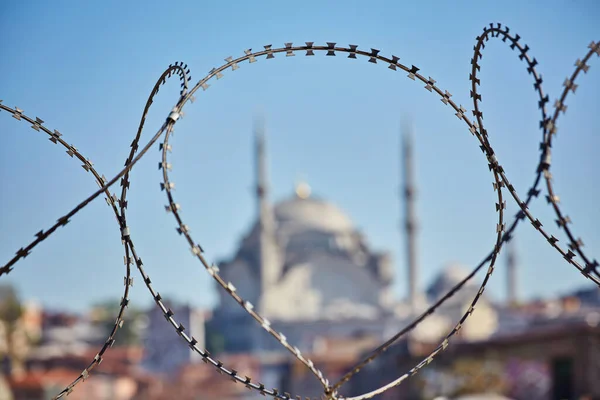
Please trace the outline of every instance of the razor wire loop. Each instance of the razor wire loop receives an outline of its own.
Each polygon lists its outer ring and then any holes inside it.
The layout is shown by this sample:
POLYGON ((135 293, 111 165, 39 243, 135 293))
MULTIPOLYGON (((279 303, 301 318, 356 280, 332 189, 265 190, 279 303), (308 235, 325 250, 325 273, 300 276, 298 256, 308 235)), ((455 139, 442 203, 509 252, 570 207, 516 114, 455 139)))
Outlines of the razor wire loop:
MULTIPOLYGON (((162 74, 150 95, 143 113, 136 137, 130 146, 131 152, 126 162, 125 169, 108 183, 105 177, 98 174, 89 161, 73 146, 61 139, 62 134, 57 131, 52 132, 43 125, 43 121, 39 118, 33 119, 23 114, 23 111, 16 106, 14 110, 0 103, 0 110, 10 111, 15 119, 27 121, 32 124, 32 128, 37 131, 41 130, 50 135, 50 141, 60 144, 67 149, 67 154, 71 157, 75 156, 84 163, 82 167, 93 174, 98 184, 107 195, 106 200, 113 209, 119 225, 125 250, 125 257, 126 275, 124 279, 125 289, 120 305, 120 309, 114 326, 108 338, 98 353, 89 364, 75 380, 52 399, 59 399, 72 393, 77 384, 87 379, 94 368, 102 362, 104 353, 114 345, 116 332, 124 323, 124 311, 129 303, 129 291, 133 283, 130 266, 134 261, 157 305, 177 332, 187 343, 190 348, 201 355, 203 361, 216 367, 218 372, 230 375, 235 382, 241 382, 249 389, 257 390, 262 394, 280 398, 286 400, 292 396, 279 395, 277 389, 268 389, 261 383, 252 383, 250 377, 238 375, 233 368, 228 368, 221 362, 210 357, 210 353, 206 350, 199 348, 197 339, 184 333, 185 327, 173 318, 174 314, 162 301, 160 295, 152 287, 149 275, 143 270, 141 258, 137 254, 128 228, 126 224, 125 211, 127 207, 126 192, 130 185, 128 178, 128 173, 136 162, 140 159, 151 146, 146 145, 137 157, 132 158, 139 148, 138 144, 146 117, 154 97, 158 93, 159 89, 173 73, 179 75, 182 82, 181 97, 187 92, 188 82, 187 72, 177 62, 175 66, 171 66, 162 74), (119 200, 116 195, 109 192, 107 188, 121 177, 122 194, 119 200)), ((52 234, 53 230, 41 231, 36 234, 37 240, 27 247, 32 248, 52 234)), ((73 215, 98 196, 94 194, 80 205, 68 215, 73 215)), ((0 276, 11 271, 16 260, 0 271, 0 276)), ((26 257, 28 253, 21 250, 17 253, 18 259, 26 257)), ((173 112, 169 115, 168 120, 175 122, 173 112)), ((180 110, 183 105, 180 100, 175 108, 180 110)), ((172 124, 165 125, 168 131, 172 129, 172 124)), ((67 217, 60 218, 68 222, 67 217)))
MULTIPOLYGON (((59 226, 66 225, 70 218, 100 194, 105 192, 119 222, 126 253, 125 262, 128 273, 131 263, 135 263, 156 303, 178 334, 190 347, 201 355, 204 362, 211 364, 234 380, 267 395, 286 400, 292 398, 288 393, 280 394, 277 389, 267 390, 263 384, 252 383, 249 377, 238 375, 237 371, 225 368, 221 362, 210 357, 208 351, 198 348, 197 340, 185 333, 185 327, 174 319, 174 313, 164 305, 159 293, 152 288, 150 278, 143 269, 143 264, 135 249, 126 224, 125 211, 127 207, 126 192, 129 187, 129 171, 164 132, 165 138, 161 145, 162 157, 159 169, 163 169, 163 181, 161 189, 166 191, 169 203, 165 210, 173 213, 178 224, 177 231, 186 237, 193 253, 201 262, 209 273, 242 307, 299 360, 311 370, 325 388, 325 398, 344 399, 336 393, 338 388, 365 365, 385 351, 392 343, 414 328, 456 292, 489 261, 488 269, 478 292, 467 311, 438 347, 420 363, 392 382, 371 392, 359 396, 346 398, 350 400, 368 399, 398 385, 417 372, 448 346, 450 338, 456 334, 473 311, 493 272, 495 262, 503 243, 509 240, 519 221, 528 218, 532 224, 566 260, 599 285, 597 262, 584 257, 581 239, 575 240, 567 225, 570 221, 558 208, 558 198, 553 191, 549 169, 551 138, 556 131, 556 121, 560 112, 566 112, 565 99, 569 91, 576 91, 575 79, 582 69, 585 73, 590 68, 586 63, 594 53, 600 55, 599 45, 593 41, 589 46, 590 50, 584 59, 576 62, 576 69, 571 78, 565 81, 563 94, 554 106, 556 110, 552 119, 548 119, 545 109, 548 98, 541 89, 542 78, 535 70, 538 61, 527 56, 528 47, 519 45, 520 35, 510 36, 508 27, 502 30, 500 24, 491 24, 477 40, 470 78, 472 84, 471 97, 474 103, 473 114, 477 120, 477 125, 465 117, 466 109, 450 100, 451 94, 435 86, 436 81, 419 74, 419 69, 413 65, 409 68, 399 62, 399 57, 394 56, 390 59, 379 55, 379 50, 363 51, 355 45, 336 47, 336 43, 328 42, 326 46, 314 46, 314 42, 306 42, 306 46, 294 47, 292 43, 285 43, 285 47, 273 49, 271 44, 264 46, 264 51, 252 53, 251 49, 245 50, 245 55, 236 59, 228 57, 225 64, 212 70, 188 93, 189 70, 177 63, 167 69, 155 87, 146 105, 138 131, 124 169, 114 178, 107 182, 104 177, 98 178, 92 164, 73 147, 61 141, 70 156, 76 155, 84 163, 83 168, 94 173, 101 188, 60 219, 48 230, 38 232, 36 240, 18 252, 0 271, 0 275, 9 272, 18 260, 27 256, 33 247, 51 235, 59 226), (459 119, 466 123, 470 131, 479 141, 494 176, 493 186, 499 197, 495 207, 500 219, 496 226, 497 240, 492 252, 463 280, 408 326, 378 348, 332 387, 310 360, 303 357, 297 348, 289 345, 285 336, 271 329, 269 321, 254 311, 252 305, 238 295, 233 284, 222 279, 217 266, 209 266, 202 254, 204 249, 193 241, 179 214, 179 205, 174 202, 172 191, 174 183, 168 180, 168 172, 172 167, 167 160, 167 152, 172 150, 168 141, 175 123, 183 115, 182 108, 189 101, 194 102, 193 94, 201 87, 205 91, 209 86, 207 82, 212 78, 221 79, 226 69, 237 70, 241 61, 257 62, 257 57, 275 58, 275 54, 285 52, 287 57, 294 56, 296 51, 306 51, 306 56, 313 56, 315 51, 326 51, 326 56, 336 56, 336 52, 348 54, 348 58, 356 59, 357 55, 368 57, 370 62, 376 64, 378 60, 388 64, 389 69, 407 72, 407 78, 425 83, 424 89, 438 94, 445 105, 451 105, 459 119), (501 37, 503 41, 510 40, 512 49, 519 48, 521 60, 525 59, 528 65, 528 72, 534 76, 534 86, 540 97, 539 107, 542 113, 543 143, 539 146, 542 153, 537 175, 525 201, 521 202, 496 158, 482 121, 483 115, 479 110, 481 95, 477 92, 479 64, 482 55, 481 51, 490 37, 501 37), (176 70, 183 82, 179 100, 160 129, 135 158, 146 115, 159 86, 176 70), (569 251, 565 252, 556 244, 558 240, 541 229, 542 224, 528 212, 528 203, 541 192, 537 188, 542 171, 546 180, 549 193, 547 197, 558 216, 558 225, 570 236, 569 251), (507 188, 521 209, 510 228, 506 231, 502 211, 507 207, 502 195, 502 187, 507 188), (117 195, 110 195, 107 189, 121 177, 122 192, 116 210, 117 195), (576 251, 587 265, 583 267, 574 261, 576 251)), ((5 107, 0 102, 0 108, 12 112, 14 119, 30 121, 34 130, 42 130, 51 135, 50 140, 56 143, 61 136, 56 130, 54 134, 43 127, 43 120, 25 117, 22 110, 5 107)), ((114 343, 112 337, 122 322, 122 312, 129 301, 124 294, 119 315, 105 348, 114 343)), ((89 367, 79 378, 56 397, 72 392, 74 385, 89 375, 89 367)), ((126 295, 133 280, 125 277, 126 295)), ((101 361, 100 354, 93 361, 97 366, 101 361)))
MULTIPOLYGON (((542 115, 542 121, 539 126, 543 131, 543 141, 540 146, 540 150, 549 149, 551 144, 545 144, 544 140, 552 136, 547 134, 547 124, 542 122, 549 120, 546 110, 546 105, 549 96, 545 96, 542 87, 542 77, 537 72, 535 67, 538 63, 535 58, 531 59, 527 53, 529 49, 528 45, 523 46, 519 43, 520 35, 510 36, 508 26, 504 31, 499 23, 494 27, 491 23, 489 28, 484 28, 484 33, 477 37, 477 44, 474 48, 475 54, 471 61, 472 69, 469 77, 473 85, 470 94, 477 110, 473 110, 473 115, 482 115, 477 104, 482 100, 477 87, 480 83, 480 79, 476 76, 481 66, 476 62, 482 58, 482 50, 490 37, 501 37, 503 42, 509 40, 511 49, 517 48, 520 52, 519 59, 526 61, 528 73, 534 77, 534 88, 540 99, 538 106, 542 115)), ((409 332, 419 323, 431 314, 468 281, 492 258, 490 254, 460 282, 410 324, 372 352, 360 363, 354 367, 334 385, 332 389, 337 389, 365 366, 387 350, 390 346, 409 332)), ((538 188, 541 179, 544 163, 547 158, 546 154, 542 151, 536 177, 533 184, 527 192, 527 199, 523 202, 518 201, 520 207, 526 209, 534 197, 538 197, 540 192, 538 188)), ((521 210, 515 218, 503 237, 503 242, 507 242, 512 238, 512 234, 522 219, 527 215, 521 210)), ((590 51, 583 61, 575 64, 583 70, 586 61, 594 52, 598 54, 600 46, 593 42, 589 45, 590 51)), ((578 86, 571 83, 574 79, 566 80, 564 85, 570 89, 574 85, 573 91, 578 86)), ((482 128, 489 150, 493 155, 493 151, 487 139, 487 131, 482 128)), ((496 204, 496 208, 506 208, 506 202, 500 204, 496 204)), ((508 184, 508 190, 514 192, 512 185, 508 184)), ((480 121, 478 126, 484 126, 480 121)), ((539 225, 534 220, 534 226, 539 225)))
POLYGON ((567 262, 579 270, 584 276, 600 286, 600 273, 597 268, 598 263, 587 258, 582 249, 583 243, 581 239, 576 239, 567 225, 570 221, 569 217, 564 217, 558 204, 560 198, 553 192, 552 177, 550 171, 552 138, 557 132, 556 123, 560 112, 567 111, 564 102, 570 90, 574 92, 577 87, 574 83, 580 71, 588 72, 589 67, 586 63, 594 53, 600 55, 600 45, 594 42, 588 46, 589 50, 583 61, 577 60, 575 72, 564 83, 565 88, 560 98, 555 104, 555 111, 552 118, 548 118, 545 109, 549 99, 548 95, 544 96, 541 87, 543 78, 535 72, 535 67, 538 63, 535 58, 531 59, 528 54, 529 46, 519 44, 520 35, 510 36, 508 26, 503 31, 500 23, 494 27, 491 23, 489 28, 484 28, 484 33, 477 37, 477 43, 474 49, 474 55, 471 61, 472 69, 469 78, 471 82, 471 94, 474 106, 473 113, 484 136, 489 154, 494 154, 486 131, 483 124, 483 114, 479 108, 479 103, 483 100, 476 90, 481 81, 476 77, 480 67, 477 61, 483 57, 481 52, 490 37, 503 37, 502 41, 511 40, 511 50, 516 48, 520 51, 519 60, 526 60, 528 73, 533 75, 535 80, 534 87, 538 93, 540 98, 538 106, 542 112, 540 127, 543 131, 543 139, 540 145, 541 153, 534 184, 528 193, 528 197, 525 203, 521 201, 516 191, 506 176, 503 169, 500 172, 504 184, 520 208, 517 218, 521 219, 528 218, 532 226, 542 234, 551 246, 559 252, 567 262), (528 209, 528 205, 531 195, 538 196, 540 192, 537 188, 542 174, 546 180, 548 193, 546 200, 553 208, 558 217, 556 221, 559 227, 564 230, 570 240, 569 250, 565 251, 558 243, 558 239, 544 230, 541 221, 535 219, 528 209), (573 250, 582 257, 585 266, 581 266, 574 258, 573 250))
MULTIPOLYGON (((69 145, 62 137, 62 134, 56 130, 53 131, 46 127, 43 120, 37 117, 34 119, 24 114, 22 109, 16 107, 13 109, 0 103, 0 111, 4 110, 12 114, 13 118, 25 122, 32 123, 31 128, 39 132, 46 133, 52 143, 57 144, 63 147, 71 158, 75 158, 82 162, 81 167, 87 172, 91 173, 93 177, 99 186, 103 187, 107 179, 97 171, 90 160, 83 156, 73 145, 69 145)), ((133 284, 133 279, 131 276, 131 268, 126 264, 126 271, 124 279, 124 290, 115 322, 107 338, 98 352, 93 359, 76 378, 53 399, 58 399, 72 392, 77 384, 86 380, 95 367, 99 365, 102 361, 102 357, 109 347, 112 347, 115 342, 115 336, 118 329, 122 327, 124 322, 125 309, 129 301, 129 292, 130 288, 133 284)), ((106 201, 111 208, 118 222, 120 218, 116 196, 105 189, 106 201)), ((50 232, 39 231, 36 235, 37 240, 42 241, 52 233, 50 232)), ((24 259, 30 251, 22 248, 16 253, 24 259)), ((0 271, 0 275, 9 273, 13 268, 9 267, 0 271)), ((125 251, 127 251, 127 247, 124 243, 125 251)))
MULTIPOLYGON (((174 312, 164 303, 161 295, 152 285, 152 281, 149 275, 143 268, 143 262, 129 236, 125 240, 132 255, 128 259, 130 263, 135 262, 136 266, 142 277, 145 284, 157 306, 161 311, 166 320, 175 330, 181 339, 185 341, 189 348, 200 355, 206 364, 211 364, 221 374, 228 375, 235 382, 244 384, 248 389, 258 391, 262 394, 285 400, 292 398, 289 394, 279 394, 278 389, 268 389, 261 383, 252 382, 252 378, 238 373, 235 369, 226 367, 221 361, 211 357, 208 350, 200 348, 197 339, 187 334, 185 326, 176 320, 174 312)), ((184 88, 182 92, 180 102, 172 110, 167 118, 168 124, 164 134, 166 139, 172 134, 175 122, 183 115, 182 109, 186 102, 181 100, 193 98, 185 96, 188 87, 187 71, 185 75, 184 88)), ((126 162, 126 166, 132 162, 142 132, 146 114, 152 102, 150 98, 149 99, 129 156, 126 162)), ((121 207, 122 221, 126 224, 126 190, 129 186, 128 173, 123 176, 122 183, 123 190, 121 207)), ((164 152, 171 151, 171 147, 166 140, 158 146, 164 152)), ((164 163, 159 163, 159 169, 167 170, 171 168, 170 164, 164 163)), ((178 204, 171 207, 167 207, 167 211, 174 211, 179 210, 178 204)), ((167 187, 173 188, 172 184, 167 187)))
MULTIPOLYGON (((477 137, 483 147, 485 142, 476 128, 465 115, 466 110, 462 106, 458 106, 450 99, 451 95, 447 91, 443 91, 436 87, 433 79, 424 77, 418 73, 419 69, 413 65, 409 68, 400 63, 398 56, 391 59, 379 55, 379 50, 373 49, 369 52, 358 50, 358 46, 344 47, 336 47, 334 43, 329 42, 326 46, 314 46, 313 42, 308 42, 305 46, 293 47, 291 43, 282 48, 273 49, 271 45, 264 46, 266 50, 252 53, 251 49, 245 50, 245 55, 235 60, 228 57, 225 64, 217 68, 213 68, 206 77, 199 81, 195 87, 191 90, 188 96, 192 96, 200 87, 204 89, 208 87, 208 81, 215 76, 219 78, 226 69, 246 60, 253 64, 259 56, 264 56, 268 59, 274 58, 274 54, 284 52, 288 55, 290 51, 306 51, 306 55, 314 55, 314 51, 326 51, 328 56, 336 56, 335 51, 349 53, 349 58, 356 58, 356 55, 367 56, 370 62, 375 63, 379 60, 393 66, 392 70, 402 69, 408 73, 407 77, 412 80, 417 79, 426 84, 425 88, 430 92, 434 91, 441 97, 444 104, 449 105, 456 111, 456 116, 467 124, 473 135, 477 137)), ((200 246, 192 239, 188 225, 184 224, 178 212, 179 205, 174 201, 172 190, 174 183, 168 179, 168 168, 163 168, 163 181, 160 188, 166 191, 169 203, 165 208, 172 211, 178 225, 177 230, 179 234, 184 236, 191 248, 192 253, 196 256, 219 285, 258 322, 287 349, 289 350, 317 376, 324 387, 327 397, 341 399, 337 393, 314 367, 312 362, 303 358, 296 348, 291 347, 283 335, 272 330, 268 321, 250 307, 246 301, 238 295, 233 284, 224 280, 218 273, 218 268, 209 265, 201 255, 202 251, 200 246)), ((430 363, 436 355, 447 347, 450 338, 458 332, 466 320, 472 313, 479 299, 483 293, 486 285, 494 270, 494 265, 502 244, 502 239, 504 230, 503 213, 504 207, 495 207, 498 214, 498 222, 496 226, 497 238, 486 275, 477 294, 468 309, 458 323, 435 350, 423 361, 406 373, 391 383, 376 391, 348 399, 367 399, 401 383, 407 378, 413 375, 424 366, 430 363)), ((490 168, 493 172, 495 181, 494 188, 497 192, 498 204, 504 204, 501 190, 502 182, 497 170, 500 166, 490 163, 490 168)), ((170 165, 167 151, 169 135, 167 132, 163 146, 162 165, 170 165)))
MULTIPOLYGON (((338 389, 352 377, 368 364, 388 349, 391 345, 411 331, 422 321, 428 316, 432 314, 449 298, 457 292, 487 263, 492 259, 493 251, 484 259, 462 280, 424 312, 420 316, 373 351, 358 364, 350 369, 333 387, 334 391, 338 389)), ((540 98, 544 97, 541 85, 541 76, 539 76, 535 69, 536 62, 529 63, 528 71, 533 74, 535 81, 534 87, 540 98)), ((502 242, 507 242, 512 238, 512 234, 520 222, 521 218, 516 217, 503 235, 502 242)), ((529 190, 525 204, 529 205, 535 194, 539 192, 537 188, 540 179, 538 174, 538 176, 529 190)), ((501 31, 494 37, 498 37, 502 33, 504 42, 508 39, 515 44, 515 38, 510 35, 507 27, 505 31, 501 31)), ((482 55, 479 51, 471 61, 471 66, 478 71, 480 67, 475 60, 481 59, 482 55)), ((470 91, 470 97, 474 99, 481 99, 481 95, 477 91, 477 86, 470 91)), ((479 84, 480 80, 471 71, 469 79, 479 84)), ((506 210, 506 201, 495 205, 497 211, 501 208, 506 210)), ((426 89, 431 91, 432 85, 436 82, 430 77, 426 89)), ((542 115, 542 119, 546 119, 546 111, 544 105, 540 109, 542 115)), ((451 96, 447 91, 441 101, 443 102, 451 96)), ((491 28, 484 28, 484 36, 489 29, 493 29, 493 25, 491 28)), ((516 43, 520 50, 520 44, 516 43)), ((460 112, 464 114, 464 108, 460 112)), ((474 134, 474 126, 471 131, 474 134)))

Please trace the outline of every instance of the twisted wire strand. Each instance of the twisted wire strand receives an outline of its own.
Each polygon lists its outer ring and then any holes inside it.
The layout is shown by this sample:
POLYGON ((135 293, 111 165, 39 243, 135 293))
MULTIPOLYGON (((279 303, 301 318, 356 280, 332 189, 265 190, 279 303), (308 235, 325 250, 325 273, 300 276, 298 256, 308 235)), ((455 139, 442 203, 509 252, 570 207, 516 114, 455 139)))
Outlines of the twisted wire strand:
MULTIPOLYGON (((555 110, 550 125, 551 132, 547 137, 547 143, 544 147, 547 166, 544 170, 544 178, 546 182, 548 191, 547 200, 551 204, 557 216, 556 224, 566 233, 570 242, 568 247, 582 258, 585 266, 581 272, 585 275, 594 274, 595 278, 600 279, 599 262, 595 259, 593 260, 586 256, 582 248, 583 244, 582 238, 576 238, 569 226, 571 219, 567 216, 563 214, 559 204, 559 197, 555 193, 550 171, 551 165, 550 160, 551 156, 552 140, 557 130, 556 125, 561 111, 565 115, 567 107, 564 100, 568 97, 570 90, 573 94, 578 86, 574 82, 581 72, 586 73, 590 67, 586 64, 594 54, 600 57, 600 42, 596 43, 592 41, 587 47, 590 49, 582 61, 578 59, 575 63, 576 68, 570 77, 566 79, 563 84, 564 88, 560 97, 554 104, 555 110)), ((571 254, 567 253, 564 257, 571 258, 571 254)))
MULTIPOLYGON (((124 290, 115 322, 107 338, 98 352, 93 359, 79 375, 57 395, 52 399, 58 399, 71 393, 77 384, 86 380, 95 367, 101 363, 104 354, 115 342, 115 335, 119 328, 123 326, 125 310, 129 301, 129 293, 133 280, 130 267, 127 264, 124 280, 124 290)), ((104 184, 106 178, 95 170, 91 161, 72 145, 70 145, 62 138, 62 134, 56 130, 52 131, 44 125, 44 121, 37 117, 34 119, 24 114, 22 110, 17 107, 13 109, 0 103, 0 109, 11 113, 16 120, 31 123, 31 128, 39 132, 43 132, 50 136, 49 140, 54 144, 58 144, 68 151, 65 152, 72 158, 74 157, 83 163, 81 166, 85 171, 91 173, 97 183, 101 188, 104 184)), ((106 194, 106 202, 111 208, 118 222, 120 217, 116 197, 107 189, 102 192, 106 194)), ((42 230, 35 235, 39 238, 44 234, 42 230)), ((128 247, 124 244, 125 252, 128 247)), ((8 269, 5 273, 11 272, 8 269)))
MULTIPOLYGON (((169 123, 165 122, 151 140, 146 144, 142 150, 133 160, 130 164, 119 172, 115 177, 108 181, 102 180, 102 186, 98 190, 81 202, 66 214, 59 218, 55 224, 45 231, 42 230, 35 234, 36 238, 28 245, 19 249, 13 258, 8 261, 4 266, 0 267, 0 276, 10 273, 14 266, 19 260, 24 258, 40 243, 52 235, 59 227, 64 226, 69 222, 71 218, 88 205, 92 201, 107 190, 131 169, 151 147, 162 134, 169 123)), ((71 146, 70 151, 75 153, 76 149, 71 146)), ((15 111, 20 115, 19 108, 15 111)))

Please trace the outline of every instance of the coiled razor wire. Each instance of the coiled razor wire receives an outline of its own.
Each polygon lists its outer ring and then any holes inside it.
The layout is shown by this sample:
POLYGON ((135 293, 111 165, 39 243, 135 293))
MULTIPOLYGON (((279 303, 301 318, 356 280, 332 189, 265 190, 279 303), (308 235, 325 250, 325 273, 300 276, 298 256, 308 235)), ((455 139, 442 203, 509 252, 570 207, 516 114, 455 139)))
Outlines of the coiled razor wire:
POLYGON ((102 362, 103 354, 114 344, 116 332, 123 325, 125 312, 129 302, 129 291, 133 283, 130 265, 135 264, 156 304, 177 333, 191 349, 199 354, 204 362, 215 367, 219 373, 227 375, 235 382, 244 384, 247 388, 283 400, 292 399, 292 395, 267 388, 264 384, 253 382, 251 377, 241 375, 235 370, 225 366, 205 349, 200 348, 196 339, 185 332, 185 327, 175 319, 174 312, 165 305, 159 292, 155 290, 133 243, 126 220, 127 194, 130 184, 129 172, 164 133, 164 141, 160 145, 162 157, 159 167, 164 174, 160 186, 167 196, 166 211, 172 213, 177 223, 177 231, 188 242, 192 253, 215 280, 255 321, 313 373, 324 388, 324 398, 331 399, 362 400, 371 398, 399 385, 430 362, 449 345, 450 340, 473 312, 494 270, 495 262, 503 244, 511 239, 512 234, 521 220, 527 219, 562 256, 570 264, 579 270, 584 276, 600 286, 599 264, 584 253, 582 240, 576 237, 569 226, 571 219, 563 213, 553 186, 550 170, 552 138, 556 135, 558 117, 567 110, 565 100, 578 86, 575 82, 582 70, 585 74, 589 69, 588 62, 594 54, 600 57, 600 43, 590 42, 585 58, 576 60, 574 72, 564 82, 564 90, 554 105, 554 113, 549 117, 546 108, 550 97, 542 90, 542 77, 536 70, 537 60, 528 56, 529 46, 520 44, 520 36, 511 34, 509 28, 499 24, 489 24, 476 39, 469 78, 471 82, 470 96, 473 100, 474 123, 466 115, 467 109, 451 100, 452 95, 436 86, 436 81, 419 73, 420 69, 413 65, 406 67, 397 56, 385 57, 377 49, 361 50, 355 45, 341 47, 330 41, 323 47, 307 41, 302 47, 285 42, 285 46, 277 49, 268 44, 260 51, 245 50, 240 58, 227 57, 223 65, 213 69, 190 90, 190 69, 181 62, 170 65, 160 77, 152 90, 145 107, 124 168, 111 181, 99 174, 90 160, 63 139, 61 132, 45 127, 43 119, 28 117, 19 107, 11 108, 0 103, 0 109, 12 114, 13 118, 30 123, 32 129, 46 133, 50 141, 63 147, 69 156, 82 162, 82 168, 91 173, 100 188, 62 217, 48 229, 39 231, 30 244, 19 249, 13 258, 0 268, 0 275, 8 274, 19 260, 26 257, 33 249, 93 200, 103 193, 118 222, 125 253, 125 287, 114 327, 99 352, 77 378, 53 398, 58 399, 71 393, 76 385, 88 378, 91 371, 102 362), (183 114, 183 108, 200 88, 206 91, 212 78, 220 79, 225 71, 239 69, 242 61, 254 63, 261 57, 271 59, 283 52, 287 58, 304 51, 306 56, 314 56, 316 52, 326 52, 327 57, 346 52, 348 58, 367 57, 370 63, 382 62, 394 71, 404 71, 410 80, 423 82, 425 89, 438 95, 442 103, 451 107, 458 119, 463 121, 472 135, 478 140, 494 178, 493 188, 497 193, 496 211, 498 215, 495 244, 491 252, 467 276, 411 323, 373 351, 333 385, 299 349, 288 342, 284 335, 272 329, 270 322, 256 311, 251 303, 243 299, 237 292, 233 283, 225 281, 220 275, 218 266, 209 264, 203 255, 204 250, 192 237, 188 226, 184 223, 173 194, 174 182, 170 181, 168 173, 172 168, 167 155, 173 150, 169 140, 177 121, 183 114), (522 202, 496 157, 483 122, 483 114, 480 109, 482 97, 478 90, 480 83, 478 76, 485 43, 496 37, 509 44, 511 49, 518 49, 518 58, 526 63, 528 72, 534 79, 534 88, 539 97, 538 105, 541 115, 542 140, 540 144, 540 157, 534 181, 522 202), (454 327, 434 350, 418 364, 388 384, 370 392, 354 397, 343 397, 337 391, 358 372, 414 328, 457 292, 485 265, 489 266, 479 290, 467 310, 454 327), (181 89, 179 99, 158 131, 138 153, 140 140, 147 114, 161 86, 172 76, 180 77, 181 89), (558 243, 558 239, 542 228, 542 223, 531 214, 528 208, 531 201, 541 193, 539 185, 543 174, 546 184, 547 194, 546 199, 557 215, 556 223, 566 234, 569 240, 566 252, 558 243), (520 208, 508 230, 504 221, 505 202, 502 188, 507 189, 520 208), (120 179, 121 197, 110 193, 109 188, 120 179), (578 255, 582 258, 582 264, 574 259, 578 255))

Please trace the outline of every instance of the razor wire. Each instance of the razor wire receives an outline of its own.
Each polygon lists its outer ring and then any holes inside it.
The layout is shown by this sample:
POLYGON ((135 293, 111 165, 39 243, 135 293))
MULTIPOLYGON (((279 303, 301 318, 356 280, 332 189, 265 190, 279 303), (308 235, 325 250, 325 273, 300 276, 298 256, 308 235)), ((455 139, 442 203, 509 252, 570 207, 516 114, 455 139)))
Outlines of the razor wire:
POLYGON ((237 58, 227 57, 223 65, 213 69, 189 91, 190 71, 185 64, 179 62, 169 66, 158 80, 149 97, 124 168, 109 181, 95 170, 92 163, 73 146, 66 142, 58 131, 52 131, 43 125, 43 119, 28 117, 19 107, 11 108, 0 103, 0 109, 12 114, 13 118, 30 123, 32 129, 49 134, 51 142, 62 145, 70 157, 75 157, 83 163, 82 167, 93 175, 100 188, 62 217, 48 229, 39 231, 31 243, 19 249, 13 258, 0 268, 0 275, 8 274, 19 260, 26 257, 36 245, 45 240, 60 227, 66 225, 74 215, 103 193, 118 222, 125 251, 124 263, 126 268, 125 287, 115 324, 107 340, 87 368, 68 386, 53 398, 58 399, 72 392, 75 386, 86 379, 94 368, 101 363, 103 354, 114 344, 116 331, 122 326, 130 288, 133 284, 130 265, 135 264, 155 302, 176 332, 193 351, 197 352, 205 363, 213 365, 219 373, 227 375, 235 382, 244 384, 247 388, 283 400, 291 399, 292 395, 267 388, 261 383, 252 382, 252 378, 238 374, 236 370, 226 367, 206 350, 199 347, 196 339, 185 332, 185 327, 175 319, 173 311, 166 306, 143 267, 143 263, 134 246, 126 221, 127 193, 131 182, 129 175, 132 168, 164 134, 164 139, 160 146, 162 157, 159 164, 163 177, 160 187, 167 195, 166 211, 172 213, 177 223, 177 231, 188 242, 193 256, 197 258, 212 278, 266 331, 312 372, 324 388, 324 397, 328 399, 362 400, 371 398, 398 385, 427 365, 449 345, 450 340, 472 314, 494 270, 495 263, 503 244, 511 239, 512 234, 521 220, 527 219, 562 256, 570 264, 600 287, 600 274, 597 261, 590 259, 583 251, 583 241, 575 236, 569 225, 571 221, 559 206, 559 197, 555 194, 550 171, 552 137, 557 133, 557 121, 561 113, 566 113, 565 99, 579 86, 574 82, 582 70, 585 74, 589 69, 588 62, 594 54, 600 55, 600 43, 591 42, 584 58, 575 62, 576 70, 563 82, 565 87, 559 99, 555 102, 553 115, 549 117, 545 108, 550 99, 542 90, 542 76, 536 72, 537 60, 528 56, 529 46, 519 44, 519 34, 512 35, 508 27, 490 24, 476 40, 469 78, 471 85, 470 97, 473 101, 473 115, 476 121, 471 121, 466 115, 467 110, 453 101, 450 93, 438 87, 435 80, 419 73, 419 67, 402 64, 399 57, 393 55, 389 58, 381 55, 378 49, 362 50, 356 45, 338 46, 333 41, 320 46, 308 41, 300 47, 287 42, 279 49, 267 44, 261 51, 244 50, 244 55, 237 58), (210 80, 223 78, 225 71, 236 71, 244 60, 254 64, 260 57, 273 60, 276 54, 284 53, 287 58, 303 51, 306 56, 314 56, 316 52, 325 52, 327 56, 346 53, 350 60, 362 56, 375 65, 379 61, 394 71, 404 71, 409 79, 423 83, 426 90, 437 95, 444 105, 449 105, 458 119, 466 124, 470 133, 478 140, 494 179, 493 187, 498 199, 495 209, 498 214, 495 244, 490 254, 473 269, 471 273, 411 323, 375 350, 333 385, 297 347, 290 344, 285 336, 272 328, 270 321, 255 310, 253 305, 238 294, 233 283, 225 280, 220 276, 218 266, 209 264, 203 255, 204 249, 192 237, 189 228, 180 215, 180 205, 175 202, 173 191, 175 184, 169 178, 168 172, 173 168, 167 156, 173 150, 169 140, 176 122, 182 117, 185 104, 194 101, 194 95, 199 89, 208 90, 210 80), (543 139, 540 145, 541 154, 534 181, 527 193, 526 201, 522 201, 508 179, 492 148, 480 108, 482 97, 478 90, 481 81, 477 76, 486 42, 495 37, 510 42, 511 49, 518 50, 519 59, 526 62, 528 73, 534 77, 534 87, 540 99, 538 103, 542 118, 540 124, 543 139), (339 396, 338 389, 367 364, 387 350, 395 342, 413 329, 463 287, 485 265, 489 265, 478 292, 459 321, 434 350, 418 364, 388 384, 365 394, 353 397, 339 396), (159 130, 138 153, 140 140, 147 114, 160 87, 173 75, 179 76, 181 83, 180 97, 159 130), (530 202, 542 192, 538 188, 542 174, 546 182, 547 200, 557 215, 557 225, 570 238, 567 251, 557 244, 559 240, 542 228, 542 223, 527 210, 530 202), (502 188, 507 189, 520 208, 508 230, 504 221, 505 202, 502 188), (109 188, 119 180, 122 188, 120 198, 109 192, 109 188), (583 261, 583 266, 574 259, 578 254, 583 261))

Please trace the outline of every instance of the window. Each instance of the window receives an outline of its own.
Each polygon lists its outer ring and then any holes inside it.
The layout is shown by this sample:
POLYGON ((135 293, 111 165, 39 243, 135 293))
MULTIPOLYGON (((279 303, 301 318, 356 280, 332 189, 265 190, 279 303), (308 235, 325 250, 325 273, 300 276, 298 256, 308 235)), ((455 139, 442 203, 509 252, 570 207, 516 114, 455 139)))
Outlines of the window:
POLYGON ((287 247, 289 251, 296 251, 300 252, 322 250, 331 250, 331 235, 329 234, 318 232, 310 231, 293 235, 289 240, 287 247))

